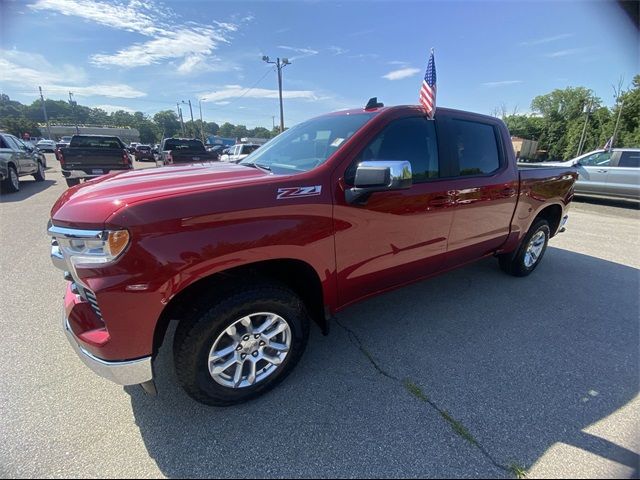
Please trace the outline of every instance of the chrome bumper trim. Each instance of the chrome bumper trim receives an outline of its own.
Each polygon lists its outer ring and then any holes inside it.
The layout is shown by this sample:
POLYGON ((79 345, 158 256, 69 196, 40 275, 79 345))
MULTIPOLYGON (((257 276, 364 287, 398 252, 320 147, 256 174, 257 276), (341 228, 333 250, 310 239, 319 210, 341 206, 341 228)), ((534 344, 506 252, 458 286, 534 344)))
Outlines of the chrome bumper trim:
POLYGON ((90 179, 100 177, 104 175, 107 175, 112 173, 117 172, 125 171, 125 169, 119 170, 105 170, 104 173, 96 174, 91 174, 81 170, 62 170, 62 173, 65 179, 90 179))
POLYGON ((107 361, 96 357, 82 348, 78 343, 69 325, 67 318, 63 311, 63 327, 68 340, 75 352, 84 364, 96 374, 119 385, 134 385, 139 384, 153 380, 153 377, 151 356, 135 360, 125 361, 107 361))

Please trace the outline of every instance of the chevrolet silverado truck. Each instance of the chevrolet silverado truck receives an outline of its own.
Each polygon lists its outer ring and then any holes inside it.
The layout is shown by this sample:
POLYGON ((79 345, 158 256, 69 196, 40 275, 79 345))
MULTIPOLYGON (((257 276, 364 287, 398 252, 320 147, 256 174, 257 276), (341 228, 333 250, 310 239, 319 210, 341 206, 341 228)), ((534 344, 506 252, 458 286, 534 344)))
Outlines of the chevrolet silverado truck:
POLYGON ((62 173, 66 180, 68 186, 75 186, 82 180, 86 180, 114 172, 133 169, 132 163, 125 145, 118 137, 97 135, 73 135, 68 146, 60 148, 57 156, 60 163, 62 173))
POLYGON ((161 166, 218 161, 218 155, 212 152, 207 151, 202 141, 195 139, 171 138, 164 139, 160 147, 160 157, 156 162, 156 166, 161 166))
POLYGON ((300 124, 277 136, 238 164, 216 163, 144 170, 108 175, 67 190, 53 206, 48 232, 52 239, 51 258, 67 279, 62 325, 72 346, 84 363, 96 373, 122 385, 141 384, 146 391, 155 392, 154 361, 163 342, 171 342, 174 368, 178 381, 192 398, 206 404, 222 406, 247 401, 273 388, 291 372, 305 350, 311 322, 316 322, 326 334, 332 315, 354 302, 494 255, 505 272, 521 278, 539 267, 550 239, 564 228, 576 178, 573 167, 518 169, 507 126, 499 119, 440 107, 432 121, 418 106, 375 107, 330 113, 300 124))

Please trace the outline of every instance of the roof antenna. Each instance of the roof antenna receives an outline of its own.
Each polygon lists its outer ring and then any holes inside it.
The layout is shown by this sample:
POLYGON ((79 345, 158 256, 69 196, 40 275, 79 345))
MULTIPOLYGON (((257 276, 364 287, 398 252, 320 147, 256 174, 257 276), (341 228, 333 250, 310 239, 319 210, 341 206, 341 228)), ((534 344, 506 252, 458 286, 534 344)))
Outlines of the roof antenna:
POLYGON ((377 101, 377 97, 373 97, 371 98, 370 98, 366 106, 365 105, 365 110, 373 109, 377 108, 384 107, 383 103, 377 101))

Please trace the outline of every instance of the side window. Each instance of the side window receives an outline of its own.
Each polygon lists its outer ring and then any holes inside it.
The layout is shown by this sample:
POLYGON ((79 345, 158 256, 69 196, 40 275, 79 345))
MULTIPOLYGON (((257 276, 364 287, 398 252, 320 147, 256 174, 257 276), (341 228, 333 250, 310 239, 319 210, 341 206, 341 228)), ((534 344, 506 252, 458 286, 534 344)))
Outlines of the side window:
POLYGON ((383 160, 398 161, 409 161, 412 168, 413 183, 419 183, 439 177, 439 169, 437 143, 434 122, 421 117, 411 117, 393 121, 367 145, 347 171, 345 175, 345 181, 349 184, 353 184, 356 169, 358 164, 363 161, 379 161, 383 160))
POLYGON ((622 154, 618 164, 619 167, 625 167, 640 168, 640 151, 626 151, 621 153, 622 154))
POLYGON ((15 139, 11 136, 7 136, 6 138, 5 136, 8 146, 8 148, 15 150, 20 150, 20 147, 15 139))
POLYGON ((599 152, 588 156, 580 160, 580 165, 587 166, 606 166, 610 164, 611 160, 612 152, 599 152))
POLYGON ((457 157, 460 176, 489 174, 499 169, 500 165, 500 158, 495 129, 492 125, 470 121, 453 119, 451 122, 454 153, 457 157))
POLYGON ((4 139, 4 137, 0 136, 0 148, 2 149, 6 149, 10 148, 7 144, 4 139))

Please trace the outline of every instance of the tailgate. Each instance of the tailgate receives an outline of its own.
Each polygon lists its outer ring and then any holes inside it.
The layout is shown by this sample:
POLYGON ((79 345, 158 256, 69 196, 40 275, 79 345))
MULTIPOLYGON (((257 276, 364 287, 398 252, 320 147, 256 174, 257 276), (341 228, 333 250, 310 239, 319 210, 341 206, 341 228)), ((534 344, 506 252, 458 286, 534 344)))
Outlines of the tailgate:
POLYGON ((186 163, 206 161, 210 160, 212 158, 211 155, 206 152, 192 151, 182 151, 172 150, 171 153, 173 159, 173 163, 186 163))
POLYGON ((106 171, 114 169, 125 169, 129 168, 128 162, 124 163, 123 150, 119 149, 80 148, 68 148, 63 150, 64 164, 64 169, 78 169, 82 170, 91 169, 102 169, 106 171))

